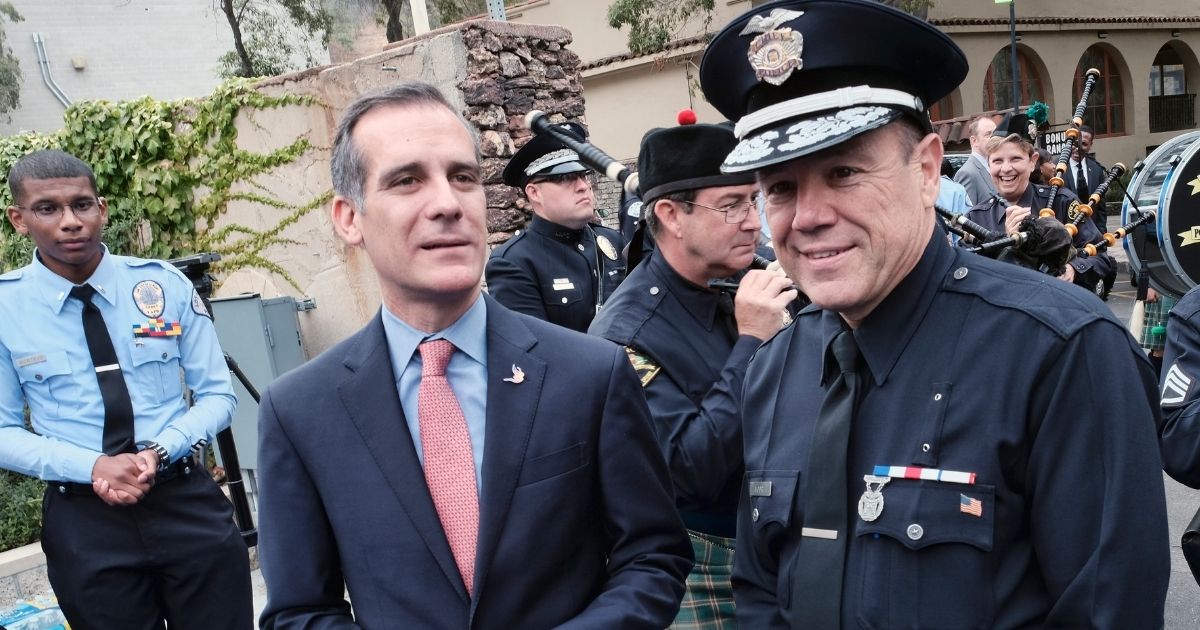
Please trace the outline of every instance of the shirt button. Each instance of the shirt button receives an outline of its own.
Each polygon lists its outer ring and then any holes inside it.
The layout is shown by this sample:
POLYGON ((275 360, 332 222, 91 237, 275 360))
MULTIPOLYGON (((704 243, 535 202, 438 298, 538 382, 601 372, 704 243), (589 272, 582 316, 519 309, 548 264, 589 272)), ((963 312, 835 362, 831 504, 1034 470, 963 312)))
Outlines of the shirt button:
POLYGON ((968 269, 965 267, 959 267, 954 271, 953 276, 955 279, 960 280, 964 279, 968 274, 968 269))
POLYGON ((61 494, 65 494, 67 493, 67 489, 65 485, 60 484, 58 488, 59 493, 61 494))
POLYGON ((35 379, 39 381, 43 380, 43 375, 41 374, 35 374, 35 379))
POLYGON ((759 511, 757 508, 753 508, 751 514, 752 521, 756 522, 758 521, 760 516, 759 511))
POLYGON ((923 452, 927 452, 926 453, 930 451, 931 447, 929 443, 924 443, 921 448, 923 452))
POLYGON ((660 291, 658 287, 654 286, 655 287, 651 287, 649 291, 651 295, 657 295, 660 291))
POLYGON ((577 249, 581 252, 585 251, 585 248, 583 244, 577 244, 577 249))
POLYGON ((943 398, 941 393, 937 393, 933 396, 934 401, 939 401, 943 398))
POLYGON ((566 304, 568 302, 568 298, 564 297, 563 296, 562 300, 561 300, 563 304, 566 304))
POLYGON ((168 354, 165 352, 161 354, 161 358, 164 360, 166 360, 168 358, 168 354))
POLYGON ((907 529, 907 534, 910 539, 915 541, 921 539, 923 536, 923 527, 918 524, 910 524, 907 529))
POLYGON ((66 294, 65 292, 60 292, 57 297, 58 300, 62 300, 66 294))

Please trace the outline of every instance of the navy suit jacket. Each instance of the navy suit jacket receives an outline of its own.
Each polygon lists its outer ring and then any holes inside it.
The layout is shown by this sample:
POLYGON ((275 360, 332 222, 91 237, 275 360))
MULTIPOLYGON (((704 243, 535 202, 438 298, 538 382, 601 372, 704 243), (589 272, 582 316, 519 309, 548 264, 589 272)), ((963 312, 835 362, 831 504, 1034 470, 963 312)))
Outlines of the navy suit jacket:
POLYGON ((378 314, 364 329, 271 385, 260 407, 260 547, 269 600, 259 624, 264 628, 594 628, 664 628, 674 619, 692 563, 691 545, 673 503, 669 478, 638 381, 625 353, 613 344, 512 312, 487 297, 487 417, 474 597, 469 597, 452 557, 403 416, 381 319, 378 314), (525 371, 522 383, 510 383, 514 365, 525 371))
MULTIPOLYGON (((1088 156, 1084 161, 1089 188, 1092 192, 1102 182, 1106 175, 1107 169, 1092 157, 1088 156)), ((1103 200, 1094 210, 1093 217, 1098 229, 1102 233, 1106 232, 1107 214, 1103 200)), ((1072 192, 1077 192, 1074 169, 1070 167, 1070 162, 1065 172, 1063 178, 1066 185, 1072 192)), ((1086 198, 1080 201, 1086 203, 1086 198)))

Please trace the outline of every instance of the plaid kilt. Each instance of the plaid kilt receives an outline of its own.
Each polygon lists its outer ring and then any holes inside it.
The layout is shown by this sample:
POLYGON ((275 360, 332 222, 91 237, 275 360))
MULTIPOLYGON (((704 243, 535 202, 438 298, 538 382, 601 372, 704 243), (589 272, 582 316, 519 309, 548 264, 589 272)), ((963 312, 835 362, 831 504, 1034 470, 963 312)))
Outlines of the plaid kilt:
POLYGON ((1169 313, 1177 301, 1169 296, 1160 294, 1159 301, 1145 304, 1145 315, 1143 321, 1142 337, 1139 341, 1143 348, 1148 351, 1160 351, 1164 349, 1166 336, 1164 332, 1155 333, 1154 329, 1158 327, 1166 327, 1169 313))
POLYGON ((686 591, 679 611, 672 628, 678 630, 716 630, 737 629, 737 624, 734 615, 734 599, 730 580, 734 561, 734 539, 719 537, 688 530, 695 557, 695 565, 686 582, 686 591))

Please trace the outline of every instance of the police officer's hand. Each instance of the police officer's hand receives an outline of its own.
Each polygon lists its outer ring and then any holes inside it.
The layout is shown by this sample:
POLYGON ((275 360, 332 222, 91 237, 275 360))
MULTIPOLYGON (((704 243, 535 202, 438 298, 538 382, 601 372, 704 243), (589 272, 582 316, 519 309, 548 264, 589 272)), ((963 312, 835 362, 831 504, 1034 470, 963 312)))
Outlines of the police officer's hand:
POLYGON ((141 480, 146 463, 144 459, 132 454, 124 453, 114 456, 102 455, 95 462, 92 473, 94 492, 109 505, 117 506, 134 504, 141 500, 150 489, 152 483, 141 480))
POLYGON ((785 325, 785 309, 798 295, 790 279, 780 271, 750 270, 740 282, 735 299, 735 315, 739 335, 747 335, 763 340, 770 338, 785 325))
POLYGON ((155 476, 160 462, 158 454, 153 449, 145 449, 138 452, 135 456, 142 460, 141 466, 142 471, 138 478, 138 482, 147 483, 152 486, 155 480, 155 476))
POLYGON ((1010 235, 1018 232, 1020 224, 1024 219, 1032 215, 1030 208, 1022 207, 1013 205, 1005 209, 1005 230, 1006 234, 1010 235))

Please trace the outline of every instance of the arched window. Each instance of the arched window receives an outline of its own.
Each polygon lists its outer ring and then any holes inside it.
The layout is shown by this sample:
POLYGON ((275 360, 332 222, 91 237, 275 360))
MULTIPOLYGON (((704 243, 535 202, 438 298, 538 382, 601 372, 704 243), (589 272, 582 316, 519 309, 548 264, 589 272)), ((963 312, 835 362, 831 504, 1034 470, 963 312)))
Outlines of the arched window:
POLYGON ((1122 83, 1115 59, 1106 48, 1099 45, 1093 45, 1087 49, 1081 57, 1076 69, 1072 94, 1072 102, 1077 104, 1082 92, 1086 71, 1091 68, 1099 69, 1100 75, 1092 91, 1083 117, 1086 124, 1093 128, 1097 137, 1125 135, 1125 109, 1122 83))
MULTIPOLYGON (((985 76, 983 92, 983 110, 990 111, 1012 109, 1013 76, 1012 67, 1011 47, 1007 46, 995 54, 985 76)), ((1042 79, 1036 68, 1022 49, 1017 48, 1017 62, 1020 106, 1029 106, 1034 100, 1046 102, 1042 86, 1042 79)))
POLYGON ((1150 74, 1149 121, 1151 132, 1171 131, 1191 128, 1195 126, 1194 106, 1195 94, 1188 94, 1188 83, 1184 62, 1178 51, 1170 45, 1164 45, 1158 52, 1153 62, 1150 74))
POLYGON ((958 116, 954 104, 954 91, 941 99, 930 108, 930 120, 937 121, 946 120, 958 116))

